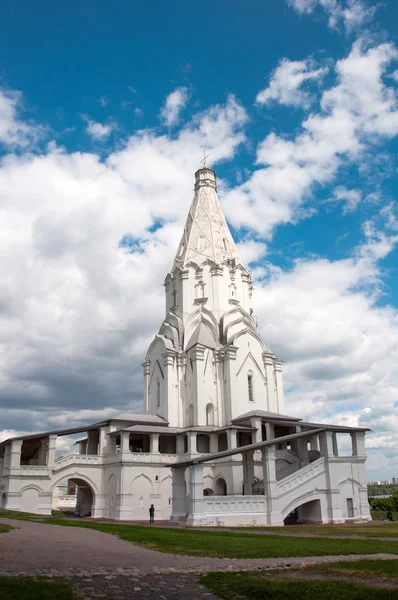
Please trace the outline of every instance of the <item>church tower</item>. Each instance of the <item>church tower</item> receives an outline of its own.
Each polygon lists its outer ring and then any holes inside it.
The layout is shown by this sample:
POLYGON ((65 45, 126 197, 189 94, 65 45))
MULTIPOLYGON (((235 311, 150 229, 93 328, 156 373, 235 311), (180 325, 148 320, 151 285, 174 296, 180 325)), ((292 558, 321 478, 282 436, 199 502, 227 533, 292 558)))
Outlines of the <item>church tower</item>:
POLYGON ((165 280, 166 316, 148 351, 143 365, 145 381, 145 409, 147 413, 158 415, 167 420, 172 427, 185 427, 210 425, 220 427, 229 425, 232 419, 251 411, 261 410, 279 413, 283 411, 283 392, 281 363, 262 340, 252 309, 251 299, 253 287, 251 276, 242 263, 218 200, 215 171, 205 167, 195 173, 195 193, 173 265, 165 280))

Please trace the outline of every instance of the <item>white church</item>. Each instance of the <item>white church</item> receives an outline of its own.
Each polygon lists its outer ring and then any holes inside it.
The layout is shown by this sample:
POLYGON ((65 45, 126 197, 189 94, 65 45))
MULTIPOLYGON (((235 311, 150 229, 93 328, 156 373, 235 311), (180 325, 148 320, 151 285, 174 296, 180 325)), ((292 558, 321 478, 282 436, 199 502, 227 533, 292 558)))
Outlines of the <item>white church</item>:
POLYGON ((154 503, 156 520, 184 522, 193 526, 283 525, 293 521, 328 523, 370 520, 365 471, 365 429, 306 422, 284 414, 282 364, 262 339, 252 308, 253 280, 240 259, 217 197, 215 171, 205 167, 195 173, 195 193, 181 241, 172 267, 165 280, 166 316, 147 352, 144 364, 144 410, 142 414, 124 413, 89 426, 27 435, 6 440, 0 446, 0 508, 46 515, 60 502, 59 486, 66 482, 76 493, 63 498, 79 516, 122 520, 147 520, 149 506, 154 503), (83 433, 73 453, 56 457, 57 437, 83 433))

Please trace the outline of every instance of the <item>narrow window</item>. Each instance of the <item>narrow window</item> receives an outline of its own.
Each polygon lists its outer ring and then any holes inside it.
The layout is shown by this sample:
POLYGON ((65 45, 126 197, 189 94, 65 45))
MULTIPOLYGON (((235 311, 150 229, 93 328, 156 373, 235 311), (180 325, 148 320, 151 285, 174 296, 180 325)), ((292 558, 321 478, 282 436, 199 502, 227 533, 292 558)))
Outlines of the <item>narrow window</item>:
POLYGON ((160 407, 160 382, 161 381, 157 380, 157 407, 160 407))
POLYGON ((253 381, 252 383, 253 376, 252 374, 248 374, 247 381, 248 379, 248 397, 250 402, 252 402, 254 401, 253 392, 253 381))
POLYGON ((228 247, 226 238, 223 238, 223 240, 224 250, 228 251, 228 247))

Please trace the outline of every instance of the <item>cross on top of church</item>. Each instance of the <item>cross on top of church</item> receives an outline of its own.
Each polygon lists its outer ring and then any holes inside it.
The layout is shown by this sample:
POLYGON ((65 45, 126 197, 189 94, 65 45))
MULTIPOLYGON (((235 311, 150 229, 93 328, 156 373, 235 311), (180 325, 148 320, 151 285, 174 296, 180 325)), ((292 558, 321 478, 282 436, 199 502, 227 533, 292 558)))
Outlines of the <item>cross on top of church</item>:
POLYGON ((211 155, 207 154, 206 153, 206 149, 204 149, 204 158, 199 162, 203 163, 203 168, 206 168, 206 159, 211 155))

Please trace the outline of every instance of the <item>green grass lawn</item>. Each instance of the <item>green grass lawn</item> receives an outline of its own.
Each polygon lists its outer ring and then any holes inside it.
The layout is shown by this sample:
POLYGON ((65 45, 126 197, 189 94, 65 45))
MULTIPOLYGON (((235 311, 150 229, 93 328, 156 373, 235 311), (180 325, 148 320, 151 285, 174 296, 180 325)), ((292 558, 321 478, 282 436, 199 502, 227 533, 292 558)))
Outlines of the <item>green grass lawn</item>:
POLYGON ((312 580, 307 581, 298 579, 291 580, 285 579, 274 579, 270 576, 257 573, 209 573, 201 578, 201 582, 211 590, 225 600, 264 600, 295 600, 299 598, 307 600, 341 600, 341 598, 350 598, 350 600, 398 600, 398 590, 379 589, 342 581, 312 580))
MULTIPOLYGON (((144 547, 166 553, 183 555, 228 558, 263 558, 278 557, 389 553, 398 555, 398 541, 334 539, 323 537, 318 538, 266 535, 259 535, 251 532, 205 531, 194 529, 159 528, 150 526, 138 526, 116 523, 105 523, 72 519, 61 519, 54 517, 44 517, 15 512, 13 513, 4 513, 4 517, 17 518, 49 524, 92 529, 118 536, 122 539, 144 547)), ((317 533, 325 533, 330 529, 332 534, 336 534, 337 528, 314 528, 317 533)), ((278 527, 278 531, 304 531, 295 527, 282 529, 278 527)), ((384 531, 392 531, 393 524, 379 527, 384 531)), ((354 535, 355 526, 347 526, 348 533, 354 535)), ((362 528, 369 537, 371 526, 362 528)))
POLYGON ((398 554, 398 542, 388 542, 376 540, 354 540, 322 538, 287 537, 268 535, 214 531, 203 531, 192 529, 179 529, 159 528, 147 526, 135 526, 124 524, 111 524, 72 520, 55 519, 51 517, 40 522, 72 527, 80 527, 97 530, 117 536, 122 539, 144 547, 166 553, 196 556, 204 556, 226 558, 257 558, 307 556, 313 556, 385 553, 398 554))
MULTIPOLYGON (((372 519, 377 520, 386 519, 387 517, 387 511, 371 511, 371 513, 372 519)), ((396 521, 398 521, 398 511, 392 511, 393 519, 396 521)))
POLYGON ((327 535, 340 536, 384 537, 394 537, 398 538, 398 523, 386 522, 385 524, 363 525, 348 525, 318 526, 310 525, 288 526, 281 528, 272 527, 256 528, 246 528, 249 530, 273 531, 277 533, 309 533, 323 536, 327 535))
POLYGON ((1 600, 78 600, 70 587, 64 584, 42 579, 38 579, 21 577, 0 577, 0 596, 1 600))
POLYGON ((0 533, 6 533, 14 528, 10 525, 0 523, 0 533))
POLYGON ((396 579, 398 578, 398 559, 393 559, 389 560, 363 560, 346 562, 342 561, 328 564, 311 565, 302 569, 302 570, 315 572, 326 574, 351 574, 362 577, 373 577, 378 576, 396 579))

